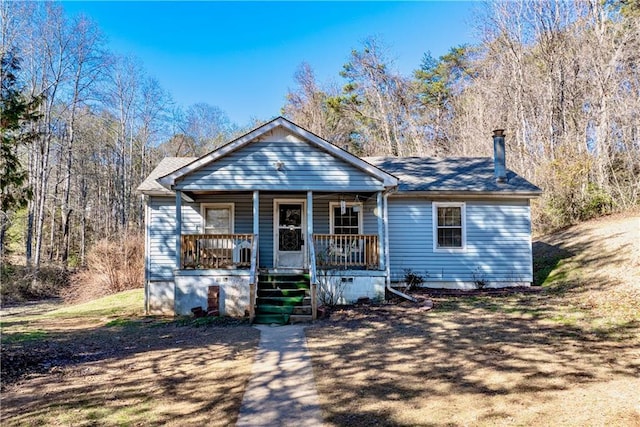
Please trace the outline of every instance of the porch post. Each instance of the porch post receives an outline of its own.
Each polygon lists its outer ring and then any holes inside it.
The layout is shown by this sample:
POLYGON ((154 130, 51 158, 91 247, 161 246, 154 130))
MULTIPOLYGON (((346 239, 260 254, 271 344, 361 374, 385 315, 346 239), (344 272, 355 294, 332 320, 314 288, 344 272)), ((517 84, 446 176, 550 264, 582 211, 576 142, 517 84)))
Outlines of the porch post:
POLYGON ((384 234, 383 206, 383 199, 382 192, 378 191, 376 195, 377 226, 377 230, 379 239, 378 245, 379 255, 379 269, 381 270, 385 268, 386 263, 384 247, 384 240, 386 237, 384 234))
POLYGON ((307 236, 306 240, 310 246, 311 242, 313 233, 313 195, 312 191, 307 191, 307 236))
POLYGON ((176 194, 175 203, 176 212, 175 217, 176 222, 175 227, 175 248, 176 250, 175 255, 176 269, 181 269, 181 242, 182 220, 182 192, 178 190, 174 193, 176 194))
POLYGON ((253 234, 258 236, 259 232, 259 191, 254 189, 253 194, 253 234))

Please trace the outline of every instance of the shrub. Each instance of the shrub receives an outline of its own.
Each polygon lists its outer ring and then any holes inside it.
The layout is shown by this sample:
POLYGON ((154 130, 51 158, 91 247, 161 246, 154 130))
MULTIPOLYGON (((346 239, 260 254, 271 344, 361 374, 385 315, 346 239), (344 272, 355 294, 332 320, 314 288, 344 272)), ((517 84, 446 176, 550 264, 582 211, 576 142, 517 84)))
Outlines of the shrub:
POLYGON ((144 237, 139 234, 126 234, 117 240, 104 239, 97 242, 90 250, 87 256, 87 269, 78 272, 72 276, 70 285, 63 295, 65 300, 73 302, 84 301, 130 289, 142 287, 144 280, 144 237))
POLYGON ((342 302, 345 289, 347 282, 342 281, 340 277, 331 276, 331 271, 327 270, 318 270, 318 298, 320 305, 328 307, 334 307, 342 302))
POLYGON ((406 290, 412 291, 417 289, 421 285, 425 282, 424 277, 414 272, 410 269, 404 269, 404 280, 406 284, 406 290))
POLYGON ((9 257, 5 257, 0 264, 0 303, 14 303, 23 301, 57 297, 63 293, 69 282, 69 273, 63 266, 52 264, 41 266, 37 274, 32 269, 18 263, 14 264, 10 262, 9 257))

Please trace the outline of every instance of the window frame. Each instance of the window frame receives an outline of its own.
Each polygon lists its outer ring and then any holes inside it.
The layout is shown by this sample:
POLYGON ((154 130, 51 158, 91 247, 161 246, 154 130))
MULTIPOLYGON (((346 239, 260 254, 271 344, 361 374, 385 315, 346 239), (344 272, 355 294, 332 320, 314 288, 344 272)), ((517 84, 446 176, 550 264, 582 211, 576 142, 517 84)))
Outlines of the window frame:
MULTIPOLYGON (((346 207, 353 207, 357 206, 360 208, 358 212, 358 233, 356 234, 363 235, 363 216, 364 206, 362 202, 346 202, 346 207)), ((335 234, 335 214, 334 212, 336 207, 340 207, 341 202, 329 202, 330 226, 330 234, 335 234)))
POLYGON ((433 246, 433 251, 446 253, 465 252, 467 249, 467 243, 466 234, 467 230, 466 223, 466 202, 432 202, 432 224, 433 246), (438 230, 440 227, 438 223, 438 208, 456 207, 460 208, 461 220, 461 247, 440 247, 438 243, 438 230))
POLYGON ((230 213, 229 223, 230 229, 230 234, 235 234, 235 203, 201 203, 202 234, 219 234, 217 233, 208 233, 206 225, 206 213, 207 209, 229 209, 230 213))

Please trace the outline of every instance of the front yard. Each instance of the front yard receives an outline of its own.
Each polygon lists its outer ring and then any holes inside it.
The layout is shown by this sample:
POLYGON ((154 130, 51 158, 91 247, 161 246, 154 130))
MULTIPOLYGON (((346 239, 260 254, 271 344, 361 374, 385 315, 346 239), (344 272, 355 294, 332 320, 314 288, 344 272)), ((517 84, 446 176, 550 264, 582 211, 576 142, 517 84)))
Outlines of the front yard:
POLYGON ((558 312, 545 303, 546 296, 529 294, 502 297, 436 298, 436 310, 429 312, 395 306, 372 308, 363 316, 360 310, 346 310, 335 312, 330 320, 307 330, 308 342, 326 421, 334 425, 565 425, 580 426, 599 425, 636 426, 640 424, 640 330, 637 323, 624 325, 596 333, 576 325, 568 326, 558 319, 558 312))
MULTIPOLYGON (((589 223, 537 242, 536 268, 542 288, 534 292, 487 295, 446 296, 432 293, 435 307, 431 312, 407 303, 342 308, 307 329, 307 338, 326 425, 360 426, 381 425, 459 425, 640 426, 640 230, 638 218, 589 223)), ((141 316, 142 290, 134 290, 78 306, 43 304, 2 310, 2 396, 0 422, 2 426, 43 425, 234 425, 259 341, 259 331, 238 320, 171 320, 141 316)))
POLYGON ((27 312, 17 313, 5 312, 2 318, 2 406, 0 425, 8 426, 71 425, 75 426, 148 425, 231 425, 235 422, 251 371, 251 366, 259 338, 259 331, 241 323, 221 325, 198 323, 204 319, 181 322, 141 317, 142 290, 135 290, 83 305, 55 309, 50 305, 35 305, 27 312))
POLYGON ((640 426, 640 216, 614 217, 586 223, 538 240, 534 245, 536 271, 543 285, 539 292, 484 296, 433 296, 435 307, 432 311, 423 311, 415 307, 389 306, 338 310, 328 319, 307 330, 308 342, 326 421, 334 425, 461 425, 640 426))

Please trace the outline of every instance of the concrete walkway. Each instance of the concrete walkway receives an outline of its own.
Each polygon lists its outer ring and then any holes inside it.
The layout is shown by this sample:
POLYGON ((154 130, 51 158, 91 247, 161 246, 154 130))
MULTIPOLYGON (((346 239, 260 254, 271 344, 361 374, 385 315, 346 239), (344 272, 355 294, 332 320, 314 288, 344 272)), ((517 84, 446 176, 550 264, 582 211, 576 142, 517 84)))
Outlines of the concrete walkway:
POLYGON ((306 339, 303 326, 298 325, 276 326, 259 325, 255 327, 261 331, 259 347, 252 369, 252 374, 242 402, 237 426, 323 426, 318 396, 313 376, 310 358, 307 352, 306 339))

